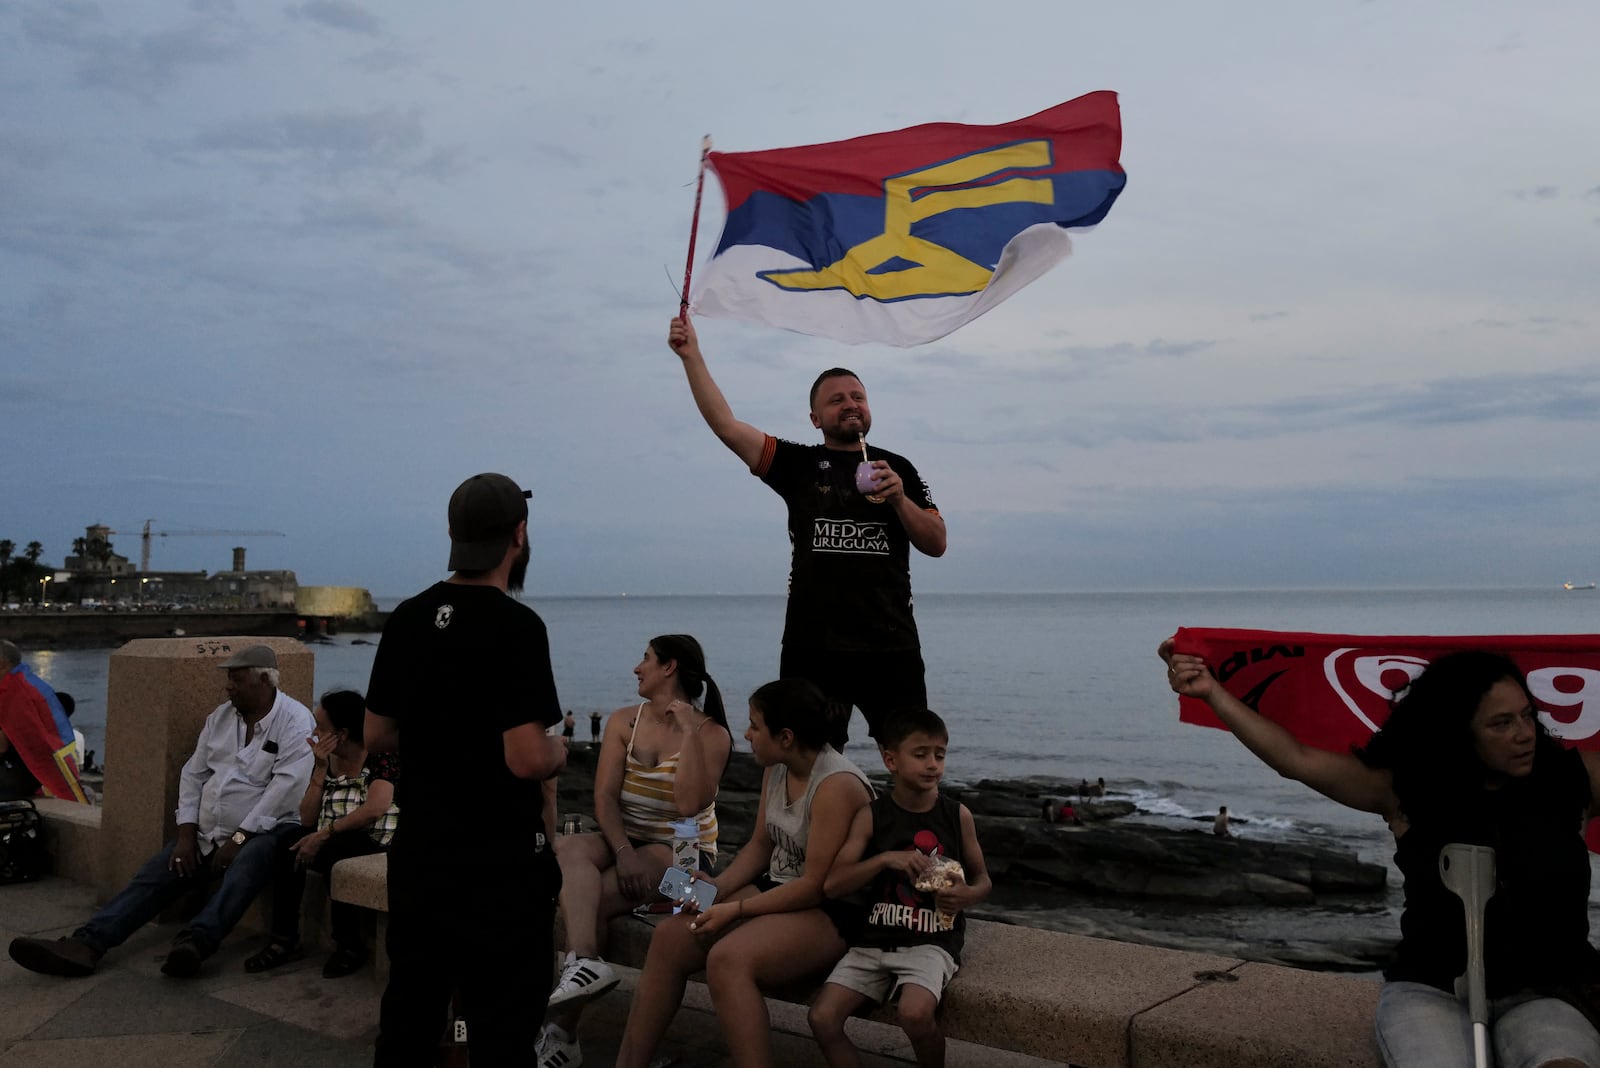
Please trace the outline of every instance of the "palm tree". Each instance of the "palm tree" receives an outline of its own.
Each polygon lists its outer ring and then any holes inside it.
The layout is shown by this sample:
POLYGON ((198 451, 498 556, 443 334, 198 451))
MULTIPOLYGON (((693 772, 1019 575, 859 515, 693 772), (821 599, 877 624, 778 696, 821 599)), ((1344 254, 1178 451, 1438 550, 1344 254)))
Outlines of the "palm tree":
POLYGON ((6 573, 10 560, 15 550, 15 542, 9 539, 2 539, 0 543, 0 600, 3 600, 7 588, 6 573))
POLYGON ((25 548, 23 555, 30 565, 36 566, 39 559, 43 552, 43 545, 38 541, 30 541, 25 548))

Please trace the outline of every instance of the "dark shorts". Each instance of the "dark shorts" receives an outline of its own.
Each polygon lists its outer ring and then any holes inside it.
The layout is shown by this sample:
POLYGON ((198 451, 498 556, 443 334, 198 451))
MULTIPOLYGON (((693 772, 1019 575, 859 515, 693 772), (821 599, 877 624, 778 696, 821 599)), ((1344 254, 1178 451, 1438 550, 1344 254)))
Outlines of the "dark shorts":
POLYGON ((891 712, 903 708, 927 708, 924 662, 918 649, 886 651, 844 652, 784 644, 780 663, 780 678, 805 678, 814 683, 833 701, 859 709, 867 722, 870 735, 876 739, 879 727, 891 712))
MULTIPOLYGON (((864 918, 862 906, 850 901, 830 898, 824 900, 817 906, 832 923, 836 930, 847 945, 854 941, 864 918)), ((764 893, 775 888, 781 884, 773 880, 768 872, 763 872, 751 883, 759 892, 764 893)))

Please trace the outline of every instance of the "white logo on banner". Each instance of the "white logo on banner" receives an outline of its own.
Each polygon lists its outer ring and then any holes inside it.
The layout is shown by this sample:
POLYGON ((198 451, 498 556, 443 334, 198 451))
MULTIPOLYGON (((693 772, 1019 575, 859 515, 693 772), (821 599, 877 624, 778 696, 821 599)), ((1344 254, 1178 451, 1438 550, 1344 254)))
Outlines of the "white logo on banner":
MULTIPOLYGON (((1590 697, 1600 697, 1600 670, 1572 667, 1545 667, 1528 672, 1526 677, 1530 694, 1539 706, 1538 716, 1553 737, 1568 740, 1581 740, 1600 733, 1600 699, 1590 703, 1590 697), (1564 722, 1553 717, 1545 708, 1575 709, 1571 721, 1564 722)), ((1360 706, 1369 693, 1387 703, 1429 665, 1427 659, 1403 654, 1376 654, 1348 657, 1358 649, 1348 647, 1335 650, 1324 659, 1324 674, 1330 686, 1350 712, 1366 727, 1375 732, 1379 728, 1360 706), (1354 694, 1346 686, 1342 678, 1347 672, 1359 689, 1354 694)))
POLYGON ((1544 705, 1561 708, 1574 708, 1578 711, 1571 722, 1560 722, 1541 709, 1538 715, 1552 735, 1565 739, 1583 739, 1600 732, 1600 701, 1593 710, 1588 707, 1588 698, 1600 690, 1600 670, 1566 667, 1537 668, 1527 674, 1529 689, 1535 700, 1544 705), (1575 679, 1578 683, 1576 688, 1565 690, 1558 688, 1557 679, 1575 679))
MULTIPOLYGON (((1428 661, 1419 657, 1396 654, 1376 654, 1354 658, 1348 666, 1355 679, 1364 689, 1388 702, 1396 691, 1403 688, 1426 668, 1428 661), (1385 672, 1403 671, 1405 679, 1393 687, 1384 684, 1385 672)), ((1331 687, 1354 716, 1375 733, 1379 728, 1363 711, 1355 698, 1344 686, 1340 678, 1340 658, 1357 650, 1351 646, 1333 651, 1324 659, 1324 673, 1331 687)))

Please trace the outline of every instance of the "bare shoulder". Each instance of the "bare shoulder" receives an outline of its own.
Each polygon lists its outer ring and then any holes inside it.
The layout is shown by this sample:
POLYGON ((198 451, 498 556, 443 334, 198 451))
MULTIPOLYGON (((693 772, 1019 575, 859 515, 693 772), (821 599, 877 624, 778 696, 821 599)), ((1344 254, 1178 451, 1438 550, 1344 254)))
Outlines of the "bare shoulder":
POLYGON ((829 775, 817 786, 815 796, 819 799, 826 797, 843 801, 854 799, 863 804, 870 800, 871 794, 868 785, 859 777, 846 771, 840 771, 829 775))

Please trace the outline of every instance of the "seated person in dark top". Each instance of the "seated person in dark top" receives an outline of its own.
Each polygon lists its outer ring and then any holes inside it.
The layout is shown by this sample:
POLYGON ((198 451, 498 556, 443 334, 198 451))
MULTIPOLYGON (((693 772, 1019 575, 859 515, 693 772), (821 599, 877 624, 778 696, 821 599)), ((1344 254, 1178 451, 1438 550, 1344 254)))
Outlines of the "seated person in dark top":
MULTIPOLYGON (((399 757, 393 753, 368 753, 363 742, 365 703, 361 693, 337 689, 323 695, 314 711, 317 732, 309 739, 316 761, 308 787, 300 803, 300 828, 281 840, 274 875, 273 929, 266 946, 243 963, 247 972, 260 972, 303 957, 299 943, 300 910, 307 868, 328 877, 334 864, 343 859, 385 851, 397 825, 398 809, 394 802, 399 757)), ((330 902, 332 933, 336 948, 323 967, 325 979, 350 975, 364 964, 367 954, 360 930, 360 908, 347 902, 330 902)))

